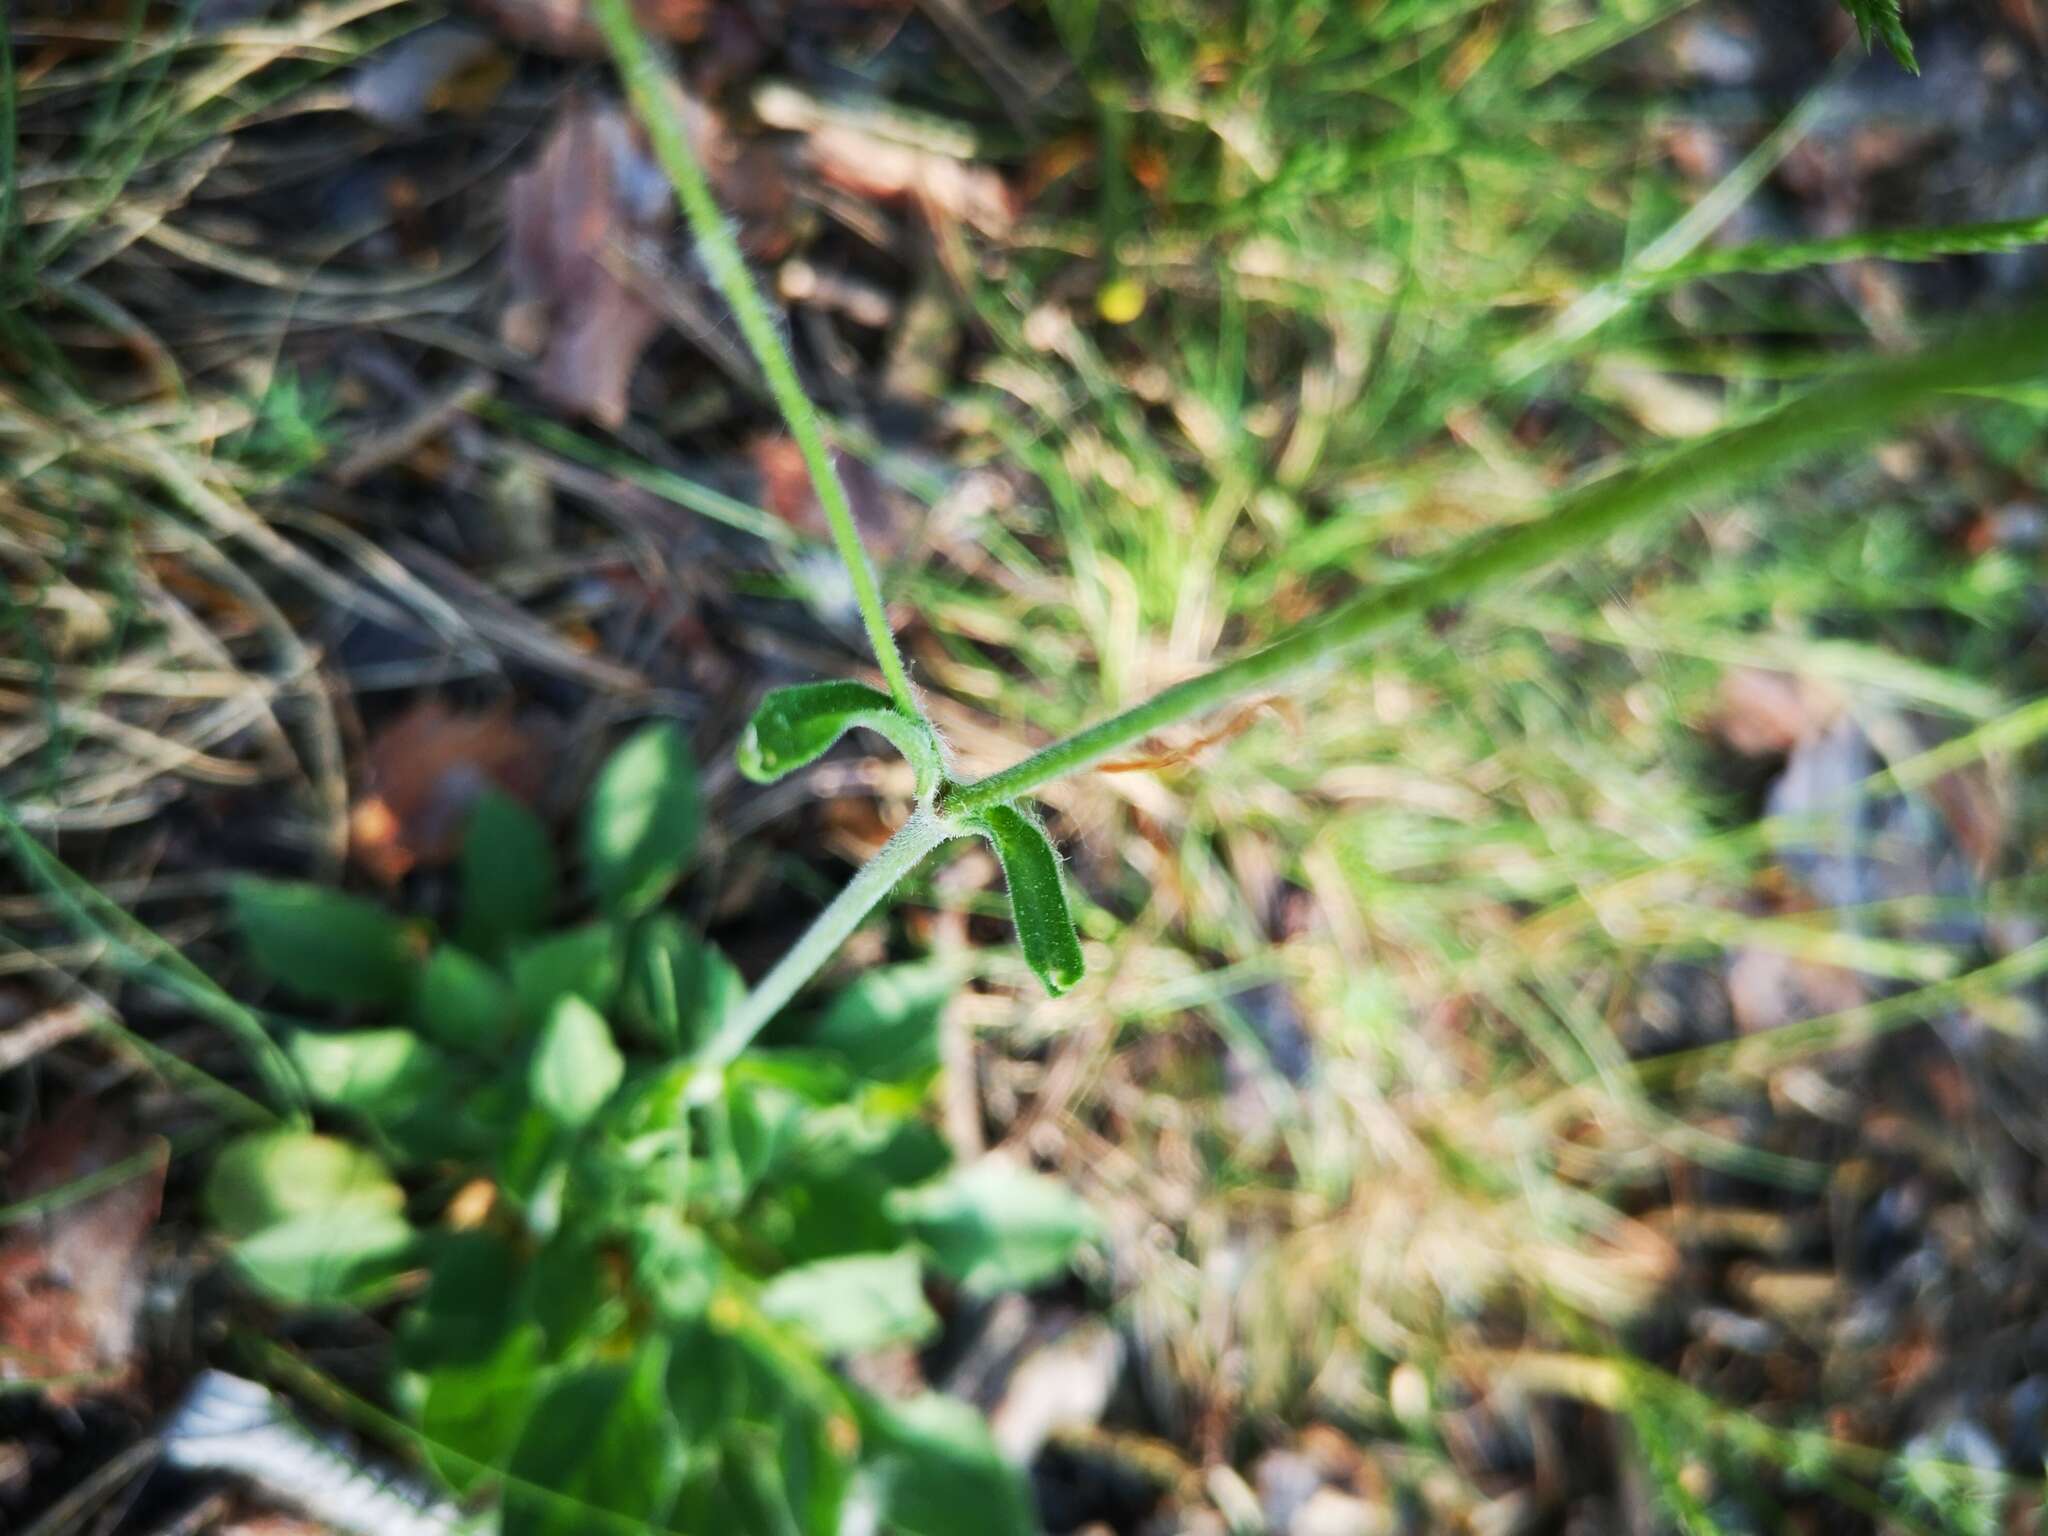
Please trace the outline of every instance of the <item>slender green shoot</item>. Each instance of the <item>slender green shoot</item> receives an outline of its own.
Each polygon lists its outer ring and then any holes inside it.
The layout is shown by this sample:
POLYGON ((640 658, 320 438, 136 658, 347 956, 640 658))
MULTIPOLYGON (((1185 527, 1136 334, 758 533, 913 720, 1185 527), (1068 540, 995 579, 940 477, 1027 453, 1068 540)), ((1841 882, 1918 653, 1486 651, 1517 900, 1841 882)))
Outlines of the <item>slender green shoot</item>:
POLYGON ((638 28, 627 0, 595 0, 592 9, 639 120, 647 131, 657 159, 672 182, 709 275, 729 306, 804 460, 841 560, 845 564, 874 656, 896 706, 910 718, 923 718, 890 627, 872 565, 863 546, 844 487, 832 462, 821 418, 802 386, 778 325, 754 282, 731 229, 714 198, 676 103, 677 87, 638 28))
POLYGON ((707 1086, 715 1077, 715 1070, 732 1062, 830 959, 876 906, 935 849, 969 830, 921 809, 862 867, 776 965, 749 992, 718 1032, 698 1052, 698 1064, 713 1070, 706 1073, 707 1086))
POLYGON ((1873 432, 1940 394, 2027 380, 2048 369, 2048 317, 2038 312, 1976 328, 1946 345, 1901 359, 1870 363, 1747 424, 1690 444, 1641 470, 1615 475, 1566 496, 1541 518, 1473 539, 1429 572, 1359 596, 1319 619, 1305 622, 1264 648, 1172 687, 987 778, 956 787, 941 797, 941 811, 963 817, 1091 765, 1139 739, 1248 693, 1340 658, 1367 637, 1396 623, 1467 601, 1477 593, 1689 503, 1782 468, 1846 437, 1873 432))
MULTIPOLYGON (((1981 326, 1912 356, 1863 362, 1773 411, 1561 496, 1540 518, 1474 537, 1430 569, 1354 597, 1263 647, 1193 677, 978 781, 946 784, 846 887, 699 1056, 715 1067, 731 1061, 830 958, 842 941, 928 853, 1053 779, 1081 771, 1152 734, 1251 694, 1338 664, 1368 639, 1404 620, 1454 611, 1483 592, 1712 496, 1780 470, 1846 438, 1873 433, 1940 395, 2029 384, 2048 371, 2048 314, 2035 312, 1981 326)), ((596 0, 594 10, 626 88, 681 201, 714 279, 725 295, 803 452, 851 576, 896 707, 920 719, 842 492, 826 452, 823 428, 720 213, 677 110, 674 92, 623 0, 596 0)), ((1640 287, 1687 268, 1699 246, 1815 122, 1829 93, 1819 89, 1707 198, 1641 254, 1622 276, 1585 296, 1540 337, 1503 357, 1493 372, 1497 383, 1525 377, 1626 307, 1640 287)), ((1079 978, 1078 945, 1058 963, 1039 967, 1055 992, 1079 978)), ((2033 233, 2016 227, 1975 235, 1988 241, 2023 240, 2033 233)))
POLYGON ((1632 279, 1635 293, 1659 292, 1704 278, 1740 275, 1769 275, 1840 262, 1869 259, 1921 263, 1959 256, 2010 252, 2048 242, 2048 215, 2025 218, 1934 227, 1859 232, 1836 238, 1804 242, 1764 242, 1700 251, 1684 260, 1632 279))

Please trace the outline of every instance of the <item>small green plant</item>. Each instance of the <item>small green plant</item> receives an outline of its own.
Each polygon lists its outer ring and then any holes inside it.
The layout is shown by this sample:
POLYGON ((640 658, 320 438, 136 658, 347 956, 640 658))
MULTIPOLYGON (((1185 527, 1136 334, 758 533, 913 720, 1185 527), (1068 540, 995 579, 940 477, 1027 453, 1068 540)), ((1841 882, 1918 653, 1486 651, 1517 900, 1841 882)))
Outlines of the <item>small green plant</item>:
POLYGON ((1023 1494, 970 1409, 939 1397, 882 1402, 831 1370, 834 1358, 929 1336, 928 1274, 980 1295, 1059 1274, 1090 1229, 1085 1210, 1059 1185, 995 1162, 956 1170, 921 1111, 936 1063, 932 1026, 949 978, 926 966, 878 971, 821 1006, 801 996, 842 943, 924 858, 952 840, 984 837, 999 857, 1024 957, 1050 993, 1074 988, 1085 970, 1059 859, 1025 797, 1168 727, 1336 664, 1388 625, 1456 609, 1496 585, 1888 422, 1946 392, 2008 388, 2048 367, 2048 326, 2012 319, 1924 352, 1865 365, 1786 405, 1636 469, 1569 490, 1543 516, 1473 540, 1423 572, 1352 596, 1273 640, 976 781, 959 778, 911 683, 828 453, 826 433, 704 179, 667 80, 623 0, 597 0, 592 9, 716 282, 800 448, 847 568, 883 688, 843 679, 781 689, 761 703, 739 747, 742 771, 768 781, 815 760, 851 729, 878 733, 911 762, 917 805, 905 825, 753 986, 662 903, 689 863, 698 817, 695 773, 680 735, 661 725, 628 740, 604 770, 585 815, 581 860, 592 921, 556 932, 557 882, 548 838, 515 804, 490 798, 476 810, 463 856, 461 914, 450 939, 333 892, 257 882, 237 889, 237 915, 255 960, 304 999, 378 1012, 378 1028, 290 1031, 284 1045, 312 1100, 361 1134, 363 1147, 294 1127, 244 1137, 215 1166, 210 1207, 244 1274, 282 1300, 319 1306, 398 1298, 403 1391, 437 1470, 461 1491, 501 1490, 505 1529, 516 1536, 606 1528, 825 1534, 854 1498, 900 1533, 1029 1528, 1023 1494))
MULTIPOLYGON (((248 880, 233 889, 234 915, 251 958, 295 999, 374 1013, 374 1028, 285 1030, 282 1043, 312 1097, 364 1143, 287 1127, 241 1137, 218 1157, 208 1184, 209 1212, 248 1281, 295 1306, 361 1305, 403 1296, 397 1330, 402 1392, 436 1470, 460 1492, 499 1483, 509 1536, 621 1527, 744 1532, 830 1531, 856 1488, 902 1532, 1028 1531, 1027 1504, 971 1408, 935 1397, 884 1403, 831 1372, 831 1358, 926 1339, 939 1324, 925 1297, 930 1274, 973 1296, 1038 1283, 1062 1273, 1091 1228, 1087 1210, 1061 1184, 996 1160, 958 1169, 920 1110, 938 1063, 936 1023, 954 978, 930 964, 882 968, 781 1030, 778 1046, 734 1048, 747 990, 726 957, 661 906, 690 860, 698 825, 697 775, 680 732, 658 723, 627 739, 602 770, 581 821, 588 922, 555 930, 558 876, 544 828, 518 803, 492 795, 473 811, 460 859, 460 916, 447 938, 360 900, 308 885, 248 880)), ((779 737, 770 718, 751 750, 771 755, 823 749, 809 736, 779 737)))

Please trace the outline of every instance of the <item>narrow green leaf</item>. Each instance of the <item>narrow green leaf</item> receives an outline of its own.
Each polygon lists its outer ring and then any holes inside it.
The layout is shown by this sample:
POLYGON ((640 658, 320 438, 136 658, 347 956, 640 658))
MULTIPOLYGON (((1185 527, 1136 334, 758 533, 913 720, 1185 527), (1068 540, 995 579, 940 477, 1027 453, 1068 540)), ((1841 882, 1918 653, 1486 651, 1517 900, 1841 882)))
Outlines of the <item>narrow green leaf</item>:
POLYGON ((1068 903, 1058 856, 1040 826, 1012 805, 1000 804, 982 809, 973 823, 989 837, 1004 871, 1020 946, 1028 963, 1050 995, 1059 996, 1082 979, 1085 962, 1068 903))
POLYGON ((621 1006, 622 1018, 640 1038, 670 1054, 685 1054, 713 1035, 745 995, 745 985, 736 968, 717 950, 668 912, 653 912, 638 922, 630 938, 621 1006))
POLYGON ((1092 1211, 1064 1184, 994 1157, 987 1157, 931 1183, 891 1195, 890 1213, 928 1248, 937 1267, 975 1295, 1032 1287, 1055 1278, 1066 1269, 1076 1249, 1097 1231, 1092 1211))
POLYGON ((564 1127, 576 1128, 588 1122, 618 1088, 626 1066, 603 1017, 581 999, 572 995, 559 999, 547 1014, 529 1067, 529 1087, 535 1102, 564 1127))
POLYGON ((494 789, 479 798, 467 821, 460 860, 461 916, 458 932, 464 945, 482 955, 495 956, 507 942, 542 931, 553 913, 557 894, 556 860, 546 828, 528 807, 494 789))
POLYGON ((848 681, 832 681, 778 688, 764 697, 743 733, 737 749, 738 767, 746 777, 760 783, 772 782, 820 757, 846 732, 860 726, 876 731, 898 749, 912 765, 917 794, 923 799, 936 789, 942 769, 939 745, 929 724, 899 712, 887 694, 862 684, 848 681))
POLYGON ((860 1254, 828 1259, 783 1271, 766 1284, 758 1301, 765 1316, 801 1329, 815 1348, 826 1354, 853 1354, 901 1342, 921 1342, 935 1331, 939 1321, 925 1301, 918 1258, 910 1250, 887 1254, 860 1254))
POLYGON ((519 1033, 519 1004, 513 989, 498 972, 472 954, 451 944, 438 946, 428 961, 415 999, 414 1016, 423 1032, 440 1044, 476 1055, 491 1055, 502 1050, 519 1033))
POLYGON ((657 904, 674 883, 694 852, 699 823, 699 797, 696 768, 682 731, 672 722, 662 721, 643 728, 615 751, 601 772, 585 812, 584 837, 591 881, 602 904, 615 915, 632 916, 657 904))
POLYGON ((557 1378, 536 1404, 512 1454, 502 1520, 502 1536, 586 1536, 601 1523, 589 1518, 595 1510, 658 1526, 664 1523, 685 1469, 687 1451, 664 1391, 669 1352, 659 1341, 649 1341, 632 1364, 588 1367, 557 1378))
POLYGON ((1841 0, 1843 7, 1855 22, 1862 42, 1867 50, 1876 41, 1882 41, 1900 65, 1910 73, 1918 75, 1919 68, 1912 44, 1903 24, 1900 0, 1841 0))
POLYGON ((305 883, 244 878, 231 882, 230 899, 238 929, 251 959, 267 974, 303 999, 339 1004, 394 1005, 406 999, 418 972, 420 951, 410 927, 370 902, 305 883))

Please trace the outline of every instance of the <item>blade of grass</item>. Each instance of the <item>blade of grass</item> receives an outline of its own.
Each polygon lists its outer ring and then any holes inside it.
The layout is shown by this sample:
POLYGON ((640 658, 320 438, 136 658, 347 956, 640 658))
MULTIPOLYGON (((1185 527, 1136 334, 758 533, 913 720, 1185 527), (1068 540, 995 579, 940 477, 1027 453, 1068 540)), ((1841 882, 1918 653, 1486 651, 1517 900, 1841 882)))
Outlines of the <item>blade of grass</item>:
POLYGON ((593 0, 592 14, 603 34, 635 112, 675 190, 709 275, 727 302, 803 458, 840 557, 846 568, 874 656, 898 708, 911 718, 923 718, 890 627, 872 566, 863 546, 844 487, 833 464, 821 420, 797 376, 793 359, 714 196, 675 102, 679 89, 640 31, 626 0, 593 0))
POLYGON ((1147 735, 1282 679, 1333 662, 1361 640, 1395 623, 1472 599, 1477 593, 1707 495, 1733 488, 1851 436, 1866 435, 1943 393, 2024 382, 2048 367, 2048 315, 2035 311, 1977 327, 1948 343, 1902 359, 1869 362, 1755 420, 1690 444, 1639 470, 1618 474, 1566 495, 1543 517, 1473 539, 1432 570, 1352 599, 1321 618, 1306 622, 1264 648, 1164 691, 987 778, 955 788, 941 798, 942 813, 961 817, 1083 768, 1147 735))
POLYGON ((1507 387, 1550 365, 1629 307, 1642 287, 1687 258, 1750 197, 1814 126, 1833 99, 1833 86, 1847 71, 1853 56, 1845 51, 1826 76, 1768 136, 1664 233, 1634 256, 1620 275, 1578 297, 1544 331, 1501 355, 1493 372, 1495 385, 1507 387))
MULTIPOLYGON (((303 1118, 305 1099, 300 1074, 255 1013, 237 1002, 192 963, 143 924, 113 904, 42 845, 0 801, 0 834, 11 847, 16 863, 30 882, 43 888, 51 902, 76 928, 106 942, 121 964, 147 982, 162 987, 216 1023, 236 1041, 273 1098, 287 1107, 287 1118, 303 1118)), ((254 1118, 272 1118, 272 1112, 187 1064, 178 1063, 188 1080, 201 1079, 210 1096, 220 1097, 254 1118)), ((124 1037, 162 1066, 167 1054, 123 1030, 124 1037)))
POLYGON ((1784 273, 1806 267, 1863 259, 1915 262, 2013 251, 2048 242, 2048 215, 2020 219, 1885 231, 1866 231, 1831 239, 1790 243, 1761 242, 1696 253, 1684 260, 1630 280, 1636 293, 1658 292, 1703 278, 1784 273))
POLYGON ((808 541, 787 523, 763 509, 581 435, 560 424, 543 419, 494 399, 481 399, 470 407, 472 413, 543 449, 590 468, 603 471, 695 513, 757 537, 781 550, 803 549, 808 541))

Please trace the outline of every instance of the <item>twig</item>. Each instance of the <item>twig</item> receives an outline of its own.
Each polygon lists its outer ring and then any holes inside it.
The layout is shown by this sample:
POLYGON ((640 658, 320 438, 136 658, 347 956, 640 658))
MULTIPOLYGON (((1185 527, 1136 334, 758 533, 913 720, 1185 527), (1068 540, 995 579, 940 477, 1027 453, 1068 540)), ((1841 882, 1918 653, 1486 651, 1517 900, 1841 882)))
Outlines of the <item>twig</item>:
POLYGON ((456 417, 468 412, 495 391, 495 381, 482 369, 467 371, 445 390, 429 398, 408 418, 367 438, 334 467, 329 478, 341 486, 347 487, 405 457, 440 432, 456 417))
POLYGON ((81 1002, 48 1009, 0 1035, 0 1073, 10 1071, 65 1042, 94 1030, 107 1020, 105 1012, 97 1006, 81 1002))

